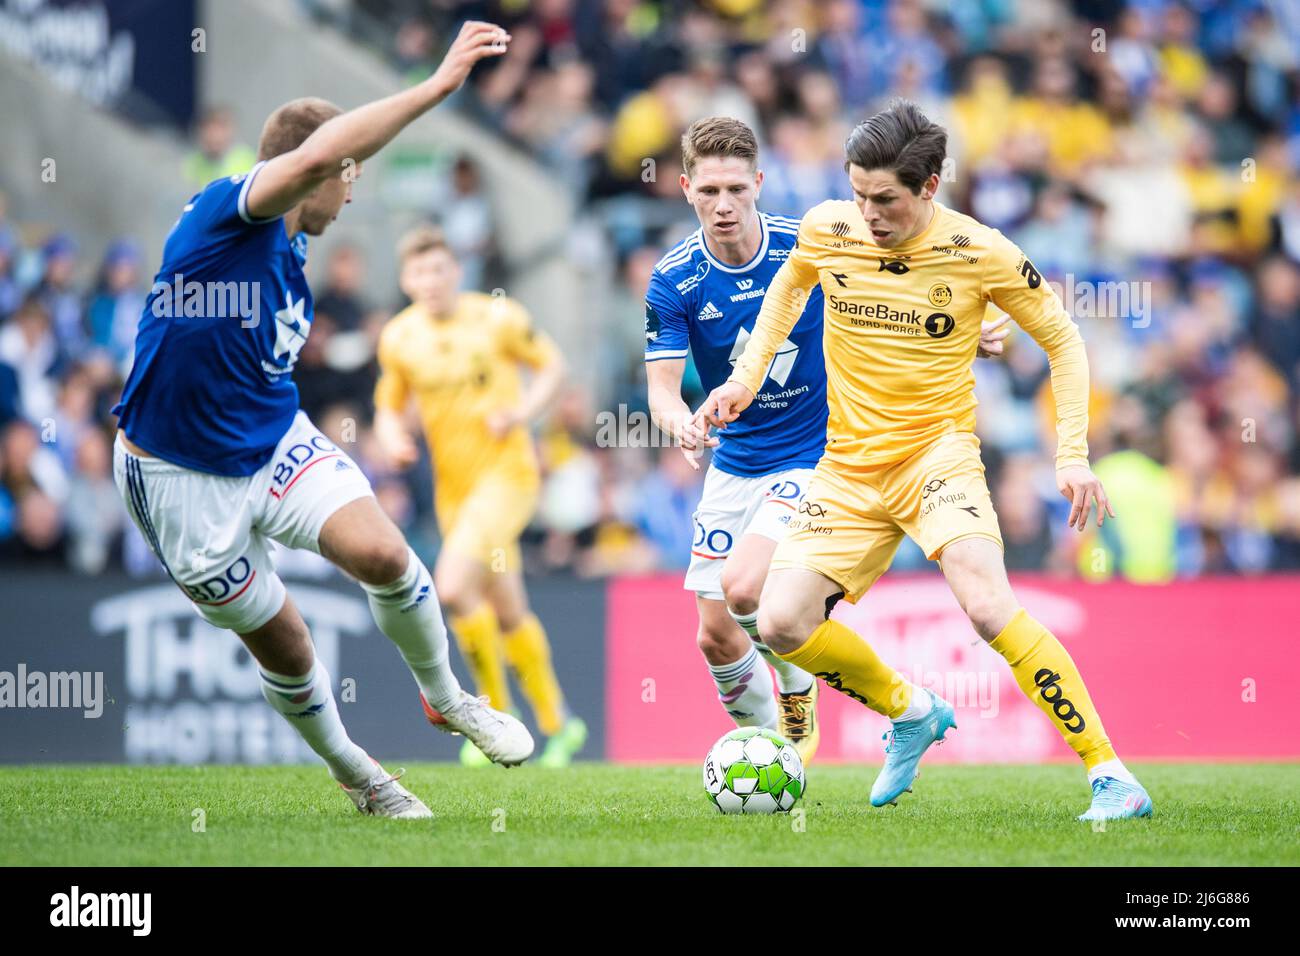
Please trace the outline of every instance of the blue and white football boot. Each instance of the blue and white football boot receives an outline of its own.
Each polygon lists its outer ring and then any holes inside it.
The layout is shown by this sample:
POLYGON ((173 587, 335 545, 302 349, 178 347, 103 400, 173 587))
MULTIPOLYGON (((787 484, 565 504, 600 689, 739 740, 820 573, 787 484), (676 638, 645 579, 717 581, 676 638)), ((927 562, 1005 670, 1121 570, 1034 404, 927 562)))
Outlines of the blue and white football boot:
POLYGON ((1080 821, 1093 821, 1151 817, 1153 813, 1153 802, 1144 787, 1136 783, 1130 784, 1109 776, 1102 776, 1092 782, 1092 801, 1088 810, 1076 818, 1080 821))
POLYGON ((873 784, 870 799, 872 806, 881 807, 887 804, 895 804, 902 793, 910 792, 912 783, 918 774, 919 763, 926 750, 933 744, 942 742, 947 730, 957 728, 952 704, 926 689, 932 701, 931 711, 923 717, 909 721, 894 721, 892 730, 883 736, 886 741, 884 766, 873 784))

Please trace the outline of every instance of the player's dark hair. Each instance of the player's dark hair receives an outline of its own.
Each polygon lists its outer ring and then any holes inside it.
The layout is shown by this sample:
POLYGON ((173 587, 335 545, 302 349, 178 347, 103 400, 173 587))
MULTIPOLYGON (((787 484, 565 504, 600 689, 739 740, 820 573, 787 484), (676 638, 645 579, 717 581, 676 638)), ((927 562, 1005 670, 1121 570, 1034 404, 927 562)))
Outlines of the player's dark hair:
POLYGON ((704 157, 735 157, 745 160, 752 167, 756 167, 758 147, 755 133, 744 123, 731 117, 710 117, 697 120, 686 130, 681 139, 683 169, 688 177, 692 176, 697 162, 704 157))
POLYGON ((919 194, 922 186, 931 176, 940 173, 946 154, 947 134, 943 127, 929 120, 913 102, 896 98, 887 108, 855 127, 845 143, 846 160, 845 171, 853 164, 865 170, 883 169, 894 172, 900 182, 914 194, 919 194))
POLYGON ((257 160, 267 160, 296 149, 318 128, 330 119, 341 114, 344 110, 327 100, 314 97, 304 97, 286 103, 274 111, 265 122, 259 139, 257 160))

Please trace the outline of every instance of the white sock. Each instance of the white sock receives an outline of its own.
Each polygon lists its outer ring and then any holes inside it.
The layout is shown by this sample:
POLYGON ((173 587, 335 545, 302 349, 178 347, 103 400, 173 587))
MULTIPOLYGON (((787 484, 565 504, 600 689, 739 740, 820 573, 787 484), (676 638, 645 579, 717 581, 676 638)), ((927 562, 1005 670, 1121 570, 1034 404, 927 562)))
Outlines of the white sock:
POLYGON ((1109 776, 1131 785, 1138 785, 1137 779, 1117 757, 1115 759, 1101 762, 1093 767, 1088 771, 1088 781, 1090 786, 1097 778, 1109 776))
POLYGON ((739 726, 760 726, 775 730, 778 719, 771 674, 755 648, 751 648, 747 654, 735 663, 709 667, 723 707, 739 726))
POLYGON ((354 787, 369 779, 374 774, 374 763, 364 750, 350 739, 341 720, 328 673, 319 661, 314 661, 311 671, 302 676, 280 675, 258 668, 263 696, 290 724, 324 761, 335 779, 347 786, 354 787))
POLYGON ((414 552, 408 548, 409 560, 406 572, 396 582, 381 586, 363 584, 374 619, 379 628, 397 647, 429 704, 440 711, 451 707, 461 697, 461 687, 450 666, 447 632, 431 576, 414 552))
POLYGON ((812 675, 782 658, 760 642, 757 624, 757 613, 742 615, 728 608, 728 612, 756 644, 758 651, 775 672, 777 685, 781 693, 808 693, 814 680, 812 675))
POLYGON ((911 698, 907 708, 894 722, 917 720, 927 715, 933 708, 933 703, 929 693, 914 685, 909 684, 911 691, 911 698))

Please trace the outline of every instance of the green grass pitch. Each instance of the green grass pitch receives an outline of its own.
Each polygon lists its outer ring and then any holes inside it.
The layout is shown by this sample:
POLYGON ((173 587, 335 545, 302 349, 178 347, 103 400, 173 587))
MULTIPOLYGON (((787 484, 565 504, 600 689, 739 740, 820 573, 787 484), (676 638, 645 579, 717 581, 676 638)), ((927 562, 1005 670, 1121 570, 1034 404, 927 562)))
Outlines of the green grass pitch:
POLYGON ((775 860, 786 865, 1300 865, 1300 764, 1156 764, 1135 766, 1156 802, 1153 820, 1110 823, 1103 832, 1073 819, 1087 804, 1088 793, 1078 766, 929 767, 898 806, 872 810, 866 799, 876 767, 811 766, 801 833, 799 817, 723 817, 707 802, 697 767, 632 767, 585 763, 560 772, 526 767, 473 769, 411 763, 404 782, 432 807, 432 821, 378 820, 359 816, 320 767, 129 767, 37 766, 0 768, 0 864, 9 865, 733 865, 775 860), (203 810, 204 832, 195 832, 196 810, 203 810))

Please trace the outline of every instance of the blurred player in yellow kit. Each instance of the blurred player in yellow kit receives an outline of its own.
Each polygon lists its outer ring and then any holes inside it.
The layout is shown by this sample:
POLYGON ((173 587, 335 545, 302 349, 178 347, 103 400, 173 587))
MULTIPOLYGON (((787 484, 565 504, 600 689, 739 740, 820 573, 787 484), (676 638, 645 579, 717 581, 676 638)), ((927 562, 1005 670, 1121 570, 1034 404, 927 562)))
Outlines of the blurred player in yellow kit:
MULTIPOLYGON (((375 390, 375 429, 380 445, 395 465, 407 468, 419 455, 407 423, 408 405, 414 399, 433 461, 437 518, 443 541, 434 572, 435 585, 479 690, 500 711, 511 707, 506 665, 511 669, 548 742, 538 762, 545 766, 566 766, 585 743, 588 731, 582 719, 569 715, 552 664, 549 644, 542 625, 530 608, 524 586, 518 540, 536 509, 541 475, 527 425, 549 406, 564 378, 564 360, 551 339, 533 328, 528 311, 509 297, 459 291, 462 270, 438 230, 422 226, 405 235, 398 246, 401 290, 413 303, 388 322, 381 333, 378 354, 381 374, 375 390), (526 388, 520 373, 524 367, 532 372, 526 388)), ((487 765, 487 760, 467 739, 461 751, 462 764, 487 765)))
POLYGON ((1110 511, 1103 487, 1089 467, 1087 443, 1088 363, 1082 338, 1061 302, 1023 253, 1001 233, 934 201, 946 152, 947 132, 902 100, 855 128, 846 145, 846 165, 855 200, 823 202, 803 216, 793 252, 769 285, 758 320, 730 379, 713 391, 700 411, 701 419, 719 428, 734 420, 755 400, 769 364, 803 311, 810 289, 819 284, 825 295, 824 336, 829 413, 826 448, 788 533, 777 546, 759 604, 759 631, 772 651, 894 721, 884 766, 871 791, 872 805, 892 803, 912 786, 923 753, 956 725, 951 704, 915 687, 879 659, 863 638, 828 615, 840 597, 857 601, 888 567, 905 533, 939 566, 974 628, 1008 663, 1021 690, 1043 711, 1085 764, 1093 794, 1087 820, 1151 815, 1151 797, 1116 756, 1076 665, 1056 637, 1019 605, 1011 590, 976 435, 973 363, 988 302, 1004 310, 1047 351, 1057 412, 1056 485, 1072 503, 1069 525, 1083 531, 1095 501, 1099 526, 1110 511))

